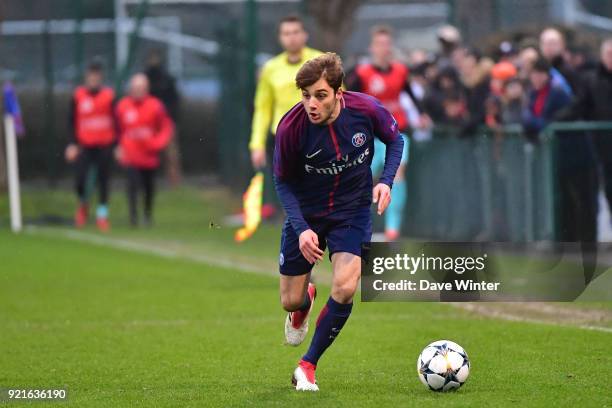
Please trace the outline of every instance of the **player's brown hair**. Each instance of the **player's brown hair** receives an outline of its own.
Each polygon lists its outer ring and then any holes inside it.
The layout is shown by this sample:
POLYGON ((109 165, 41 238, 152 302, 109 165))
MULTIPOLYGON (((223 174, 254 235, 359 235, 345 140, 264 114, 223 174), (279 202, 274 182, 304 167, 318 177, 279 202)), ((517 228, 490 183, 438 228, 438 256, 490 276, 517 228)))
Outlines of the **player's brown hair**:
POLYGON ((370 34, 371 38, 375 36, 380 34, 387 35, 391 37, 393 36, 393 28, 387 25, 383 25, 379 24, 378 25, 374 25, 370 30, 370 34))
POLYGON ((303 19, 297 15, 288 15, 280 19, 278 23, 277 30, 279 33, 281 28, 282 24, 287 23, 299 23, 302 27, 302 29, 305 29, 305 27, 303 19))
POLYGON ((341 87, 344 78, 344 74, 341 57, 334 53, 328 52, 308 61, 301 67, 296 76, 296 84, 299 89, 303 89, 315 83, 321 78, 325 78, 328 83, 335 92, 341 87))

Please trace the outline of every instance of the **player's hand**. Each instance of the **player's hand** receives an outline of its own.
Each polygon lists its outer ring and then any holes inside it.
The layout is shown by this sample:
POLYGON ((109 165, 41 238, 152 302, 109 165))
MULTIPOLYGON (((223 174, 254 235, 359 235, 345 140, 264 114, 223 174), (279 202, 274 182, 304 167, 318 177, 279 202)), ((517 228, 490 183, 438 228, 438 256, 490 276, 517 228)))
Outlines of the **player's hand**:
POLYGON ((308 262, 312 264, 322 259, 324 251, 319 248, 319 243, 318 236, 313 230, 309 229, 300 234, 299 239, 299 248, 301 252, 308 262))
POLYGON ((391 200, 390 187, 386 184, 382 183, 378 183, 373 190, 373 203, 378 204, 377 211, 378 215, 382 215, 388 206, 391 200))
POLYGON ((122 147, 118 146, 114 149, 113 153, 116 160, 116 161, 120 163, 122 161, 123 155, 122 147))
POLYGON ((77 158, 79 154, 80 150, 78 146, 78 145, 72 143, 67 146, 64 153, 65 156, 65 160, 69 163, 70 163, 74 162, 77 158))
POLYGON ((255 170, 259 170, 265 167, 266 165, 266 153, 264 149, 255 149, 251 150, 251 158, 252 164, 255 170))

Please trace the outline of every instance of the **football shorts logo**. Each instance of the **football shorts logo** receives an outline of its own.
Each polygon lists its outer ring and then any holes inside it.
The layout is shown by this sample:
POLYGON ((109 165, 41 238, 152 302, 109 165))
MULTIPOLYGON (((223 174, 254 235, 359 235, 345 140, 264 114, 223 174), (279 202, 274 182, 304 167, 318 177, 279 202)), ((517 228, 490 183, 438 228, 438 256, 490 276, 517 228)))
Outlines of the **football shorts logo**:
POLYGON ((361 147, 366 141, 366 135, 363 133, 359 132, 355 134, 354 134, 352 138, 352 142, 353 146, 357 147, 361 147))
POLYGON ((282 252, 281 251, 279 258, 279 264, 281 267, 284 263, 284 256, 282 252))

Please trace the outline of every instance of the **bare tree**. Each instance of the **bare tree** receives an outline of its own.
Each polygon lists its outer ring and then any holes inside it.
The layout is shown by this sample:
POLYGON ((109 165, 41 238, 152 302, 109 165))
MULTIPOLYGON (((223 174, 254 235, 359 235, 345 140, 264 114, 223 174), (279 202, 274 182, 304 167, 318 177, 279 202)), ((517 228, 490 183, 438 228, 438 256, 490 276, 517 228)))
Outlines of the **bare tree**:
POLYGON ((309 14, 313 16, 317 24, 317 34, 316 36, 319 48, 325 51, 340 51, 345 41, 351 33, 353 26, 353 20, 355 12, 361 4, 363 0, 311 0, 307 2, 309 14))

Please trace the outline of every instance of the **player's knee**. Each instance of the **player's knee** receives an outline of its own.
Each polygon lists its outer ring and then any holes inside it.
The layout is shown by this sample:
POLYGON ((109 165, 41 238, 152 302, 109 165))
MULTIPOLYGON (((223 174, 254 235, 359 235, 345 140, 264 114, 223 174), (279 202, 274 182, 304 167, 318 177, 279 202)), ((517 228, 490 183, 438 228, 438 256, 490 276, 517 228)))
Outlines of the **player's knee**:
POLYGON ((332 298, 340 303, 350 303, 352 300, 357 288, 357 282, 351 280, 339 284, 335 284, 332 289, 332 298))
POLYGON ((298 310, 299 308, 302 304, 304 299, 300 299, 299 297, 295 296, 288 295, 285 295, 281 296, 281 303, 284 310, 288 312, 292 312, 298 310))

